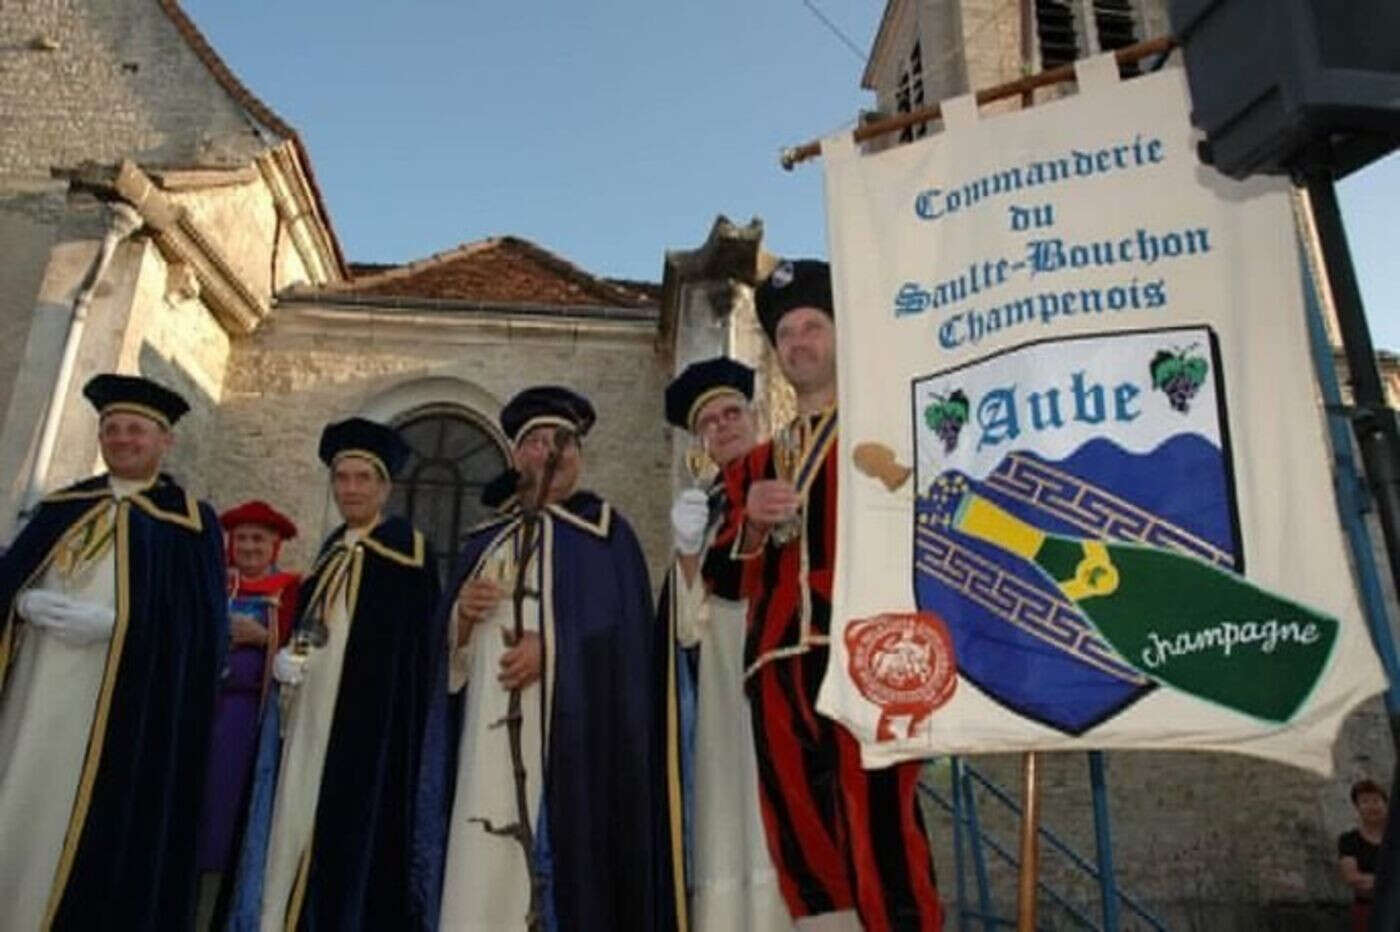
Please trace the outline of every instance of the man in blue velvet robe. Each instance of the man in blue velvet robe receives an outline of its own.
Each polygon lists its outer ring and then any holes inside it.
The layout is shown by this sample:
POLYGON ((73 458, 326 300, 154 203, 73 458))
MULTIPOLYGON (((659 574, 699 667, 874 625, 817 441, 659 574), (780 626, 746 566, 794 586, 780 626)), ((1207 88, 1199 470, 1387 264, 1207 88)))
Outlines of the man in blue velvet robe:
POLYGON ((0 929, 183 928, 194 922, 195 836, 212 708, 228 636, 220 526, 210 506, 193 498, 158 468, 172 441, 171 426, 188 408, 178 395, 147 379, 107 374, 89 380, 83 392, 99 411, 98 441, 108 472, 49 495, 0 561, 0 929))
POLYGON ((441 610, 449 636, 425 748, 414 894, 422 911, 419 927, 449 929, 534 928, 602 932, 675 928, 677 916, 671 865, 661 718, 653 704, 652 684, 668 650, 654 622, 647 570, 639 544, 627 521, 606 501, 577 487, 581 463, 580 441, 595 419, 590 402, 565 388, 528 388, 504 407, 500 423, 513 445, 514 470, 500 515, 471 531, 450 589, 458 599, 441 610), (519 694, 519 735, 511 732, 513 690, 519 694))
POLYGON ((328 425, 321 438, 320 457, 331 469, 332 494, 345 523, 330 534, 300 590, 299 616, 290 642, 273 661, 281 701, 267 704, 241 856, 227 929, 385 930, 406 928, 412 809, 430 685, 447 636, 433 624, 439 586, 423 535, 402 518, 382 515, 394 477, 409 456, 408 448, 392 428, 359 418, 328 425))

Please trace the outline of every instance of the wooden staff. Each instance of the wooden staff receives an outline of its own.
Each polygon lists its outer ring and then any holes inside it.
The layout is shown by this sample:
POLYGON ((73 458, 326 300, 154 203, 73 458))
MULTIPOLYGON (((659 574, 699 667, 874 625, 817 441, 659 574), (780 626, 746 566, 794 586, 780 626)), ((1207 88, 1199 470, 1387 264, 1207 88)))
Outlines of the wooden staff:
MULTIPOLYGON (((1039 88, 1075 80, 1073 63, 1060 66, 976 92, 975 99, 979 106, 998 100, 1030 93, 1039 88)), ((864 125, 854 130, 853 141, 859 143, 918 124, 941 119, 941 104, 934 105, 864 125)), ((1113 51, 1116 60, 1120 65, 1135 62, 1155 54, 1166 54, 1176 46, 1175 38, 1168 36, 1162 36, 1113 51)), ((783 149, 780 154, 780 163, 784 169, 791 170, 795 165, 821 154, 821 142, 813 140, 798 146, 783 149)))
POLYGON ((1038 756, 1036 752, 1026 752, 1023 756, 1023 806, 1020 843, 1020 869, 1018 881, 1018 903, 1017 932, 1034 932, 1036 925, 1036 905, 1039 859, 1038 832, 1039 811, 1038 756))
MULTIPOLYGON (((499 828, 486 819, 477 819, 488 833, 515 839, 521 847, 530 877, 530 897, 525 921, 528 932, 540 932, 543 928, 543 915, 540 905, 545 880, 538 870, 534 857, 534 838, 529 813, 527 789, 527 772, 523 756, 522 737, 523 723, 521 686, 510 690, 506 716, 492 725, 507 725, 517 813, 517 821, 499 828)), ((542 599, 543 593, 530 590, 527 585, 527 573, 535 546, 541 514, 564 448, 573 439, 573 432, 556 426, 553 443, 544 465, 541 478, 532 500, 522 508, 521 561, 517 566, 512 595, 513 605, 513 646, 520 644, 524 633, 524 599, 532 594, 542 599)), ((541 689, 543 694, 544 667, 541 671, 541 689)), ((544 724, 542 718, 540 735, 544 739, 544 724)))

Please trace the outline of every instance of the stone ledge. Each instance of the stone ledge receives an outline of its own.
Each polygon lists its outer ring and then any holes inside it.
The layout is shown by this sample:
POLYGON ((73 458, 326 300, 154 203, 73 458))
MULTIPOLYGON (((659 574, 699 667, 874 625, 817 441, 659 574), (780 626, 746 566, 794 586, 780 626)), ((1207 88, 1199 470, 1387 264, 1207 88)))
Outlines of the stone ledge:
POLYGON ((253 332, 267 316, 270 306, 243 282, 216 243, 191 218, 184 208, 176 204, 159 189, 153 180, 131 161, 125 159, 118 168, 109 188, 119 197, 135 206, 155 234, 154 239, 162 254, 171 262, 183 262, 190 267, 201 285, 201 296, 223 328, 231 335, 246 335, 253 332))
POLYGON ((294 301, 282 299, 272 325, 279 335, 342 339, 369 338, 376 340, 394 339, 412 343, 421 342, 475 344, 494 342, 547 341, 559 346, 562 337, 567 344, 608 343, 651 344, 655 342, 655 318, 613 319, 528 314, 493 308, 456 307, 413 310, 356 305, 336 306, 299 298, 294 301))

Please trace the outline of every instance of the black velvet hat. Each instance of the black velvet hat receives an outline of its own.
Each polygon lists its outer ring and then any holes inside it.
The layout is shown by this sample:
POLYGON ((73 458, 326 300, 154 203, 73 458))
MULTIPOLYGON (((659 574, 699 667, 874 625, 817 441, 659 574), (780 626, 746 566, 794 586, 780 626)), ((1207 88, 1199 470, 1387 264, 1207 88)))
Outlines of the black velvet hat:
POLYGON ((570 427, 579 437, 585 436, 596 420, 594 408, 586 398, 562 386, 535 386, 521 391, 503 407, 500 417, 501 427, 513 444, 517 444, 527 432, 538 426, 549 425, 570 427))
POLYGON ((333 467, 338 460, 345 456, 359 456, 371 461, 386 479, 392 479, 406 462, 411 450, 396 431, 389 427, 360 417, 352 418, 327 425, 322 434, 318 451, 320 459, 329 467, 333 467))
POLYGON ((750 367, 726 357, 716 357, 689 365, 683 372, 669 383, 665 390, 665 417, 670 424, 691 431, 695 429, 694 419, 701 408, 712 399, 723 394, 737 394, 747 401, 753 397, 754 372, 750 367))
POLYGON ((783 260, 774 269, 768 278, 755 289, 755 307, 758 318, 770 342, 775 342, 777 324, 787 312, 799 307, 814 307, 834 318, 834 307, 829 264, 823 261, 811 259, 783 260))
POLYGON ((189 409, 189 405, 179 394, 151 380, 141 377, 107 373, 95 376, 84 385, 83 394, 97 410, 100 417, 110 413, 123 412, 139 414, 157 422, 169 430, 189 409))

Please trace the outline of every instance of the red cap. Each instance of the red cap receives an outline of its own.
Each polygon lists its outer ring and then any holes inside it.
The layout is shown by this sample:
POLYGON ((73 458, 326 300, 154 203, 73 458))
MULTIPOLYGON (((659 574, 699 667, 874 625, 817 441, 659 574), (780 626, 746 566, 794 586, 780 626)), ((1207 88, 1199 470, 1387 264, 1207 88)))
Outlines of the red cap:
POLYGON ((247 524, 255 524, 267 527, 279 535, 283 540, 294 538, 298 533, 296 525, 288 518, 262 500, 251 500, 226 511, 220 517, 220 523, 227 532, 239 526, 247 524))

